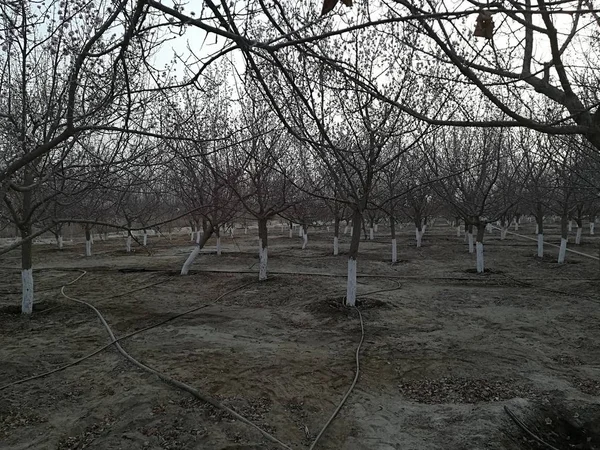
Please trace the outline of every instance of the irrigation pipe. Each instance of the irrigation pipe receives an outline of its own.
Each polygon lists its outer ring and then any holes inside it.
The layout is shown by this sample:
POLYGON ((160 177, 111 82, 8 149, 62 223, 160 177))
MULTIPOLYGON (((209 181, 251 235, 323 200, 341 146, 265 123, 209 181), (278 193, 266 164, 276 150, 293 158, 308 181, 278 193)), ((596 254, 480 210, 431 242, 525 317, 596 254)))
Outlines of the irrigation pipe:
MULTIPOLYGON (((221 410, 238 420, 253 428, 262 434, 266 438, 288 450, 293 450, 287 445, 243 416, 212 398, 204 394, 187 384, 172 378, 140 362, 124 350, 118 341, 112 330, 98 309, 88 302, 71 297, 64 292, 65 287, 77 281, 87 273, 84 271, 81 275, 71 282, 61 288, 61 294, 66 298, 70 300, 89 307, 94 311, 105 328, 115 346, 121 355, 136 366, 156 376, 163 381, 189 393, 202 401, 211 405, 216 408, 221 410)), ((237 290, 254 283, 248 283, 238 287, 237 290)))
POLYGON ((507 406, 504 406, 504 410, 515 423, 525 432, 532 438, 540 444, 544 446, 549 450, 559 450, 559 449, 546 442, 539 437, 530 430, 507 406))
MULTIPOLYGON (((566 251, 585 257, 598 261, 600 261, 600 257, 598 257, 570 249, 567 246, 566 251)), ((506 233, 537 242, 537 239, 527 236, 508 231, 506 231, 506 233)), ((548 242, 544 242, 544 245, 548 245, 553 247, 560 248, 560 245, 553 244, 548 242)), ((491 226, 495 229, 502 231, 502 229, 495 226, 491 226)))
POLYGON ((309 450, 313 450, 322 436, 338 414, 356 385, 360 374, 360 366, 359 355, 364 339, 365 334, 364 329, 364 325, 362 315, 358 308, 354 307, 354 309, 358 312, 361 328, 361 337, 355 353, 355 357, 356 369, 354 378, 349 388, 338 405, 309 448, 309 450))

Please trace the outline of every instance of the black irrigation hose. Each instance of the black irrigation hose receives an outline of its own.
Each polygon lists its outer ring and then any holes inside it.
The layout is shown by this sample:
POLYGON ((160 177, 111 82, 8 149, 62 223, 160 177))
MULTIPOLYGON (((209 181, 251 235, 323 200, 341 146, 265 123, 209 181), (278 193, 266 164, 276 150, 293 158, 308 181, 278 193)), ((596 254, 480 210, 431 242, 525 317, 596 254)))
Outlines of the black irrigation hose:
MULTIPOLYGON (((87 306, 94 311, 102 323, 118 351, 130 362, 140 368, 156 376, 164 382, 187 392, 204 402, 209 404, 216 408, 221 410, 238 420, 250 426, 262 434, 266 438, 288 450, 293 450, 289 446, 238 413, 233 410, 185 383, 174 379, 140 362, 125 351, 119 343, 112 330, 98 309, 88 302, 68 296, 64 291, 65 285, 61 290, 61 294, 66 298, 70 300, 87 306)), ((255 282, 247 283, 228 292, 229 293, 247 286, 255 282)), ((74 280, 70 284, 74 283, 86 274, 85 270, 84 273, 74 280)), ((187 312, 188 313, 194 310, 201 309, 201 306, 187 312)), ((224 293, 221 298, 225 295, 224 293)))
POLYGON ((365 335, 363 319, 360 310, 356 307, 354 307, 359 316, 361 329, 361 337, 355 353, 355 357, 356 369, 354 378, 349 388, 338 405, 309 448, 309 450, 313 450, 322 436, 338 414, 356 385, 360 374, 360 365, 359 356, 362 345, 363 344, 365 335))
MULTIPOLYGON (((573 297, 587 298, 588 299, 597 301, 600 300, 600 297, 596 297, 589 295, 578 293, 573 293, 555 289, 542 287, 529 282, 518 279, 506 274, 501 274, 510 280, 514 282, 523 286, 533 288, 542 291, 563 295, 573 297)), ((570 280, 564 280, 567 281, 572 281, 570 280)))
POLYGON ((532 438, 539 443, 543 445, 549 450, 559 450, 559 449, 546 442, 538 436, 531 431, 507 406, 504 406, 504 410, 515 423, 525 432, 532 438))
MULTIPOLYGON (((61 371, 78 364, 100 353, 114 344, 120 353, 134 365, 156 376, 163 381, 187 392, 199 399, 229 414, 233 417, 259 431, 262 435, 286 449, 291 450, 289 446, 256 425, 241 415, 210 397, 203 394, 187 384, 171 378, 138 361, 126 352, 118 342, 161 325, 183 316, 215 304, 227 295, 255 283, 253 282, 244 284, 226 292, 210 303, 199 306, 183 312, 157 323, 135 331, 118 338, 114 334, 102 315, 97 308, 85 301, 68 296, 64 291, 65 287, 74 283, 87 274, 84 270, 81 275, 67 284, 62 286, 61 293, 67 299, 87 306, 93 310, 99 318, 109 334, 111 341, 93 352, 68 364, 44 373, 16 381, 0 387, 1 391, 13 386, 44 377, 61 371)), ((356 370, 354 378, 349 388, 336 408, 310 446, 309 450, 313 450, 327 429, 337 416, 356 385, 360 375, 360 352, 365 337, 364 322, 360 311, 355 305, 354 309, 358 312, 361 329, 361 337, 355 353, 356 370)), ((106 297, 106 299, 129 294, 168 281, 166 279, 114 296, 106 297)), ((398 282, 396 287, 368 292, 362 296, 371 295, 376 293, 393 291, 400 289, 402 285, 398 282)))

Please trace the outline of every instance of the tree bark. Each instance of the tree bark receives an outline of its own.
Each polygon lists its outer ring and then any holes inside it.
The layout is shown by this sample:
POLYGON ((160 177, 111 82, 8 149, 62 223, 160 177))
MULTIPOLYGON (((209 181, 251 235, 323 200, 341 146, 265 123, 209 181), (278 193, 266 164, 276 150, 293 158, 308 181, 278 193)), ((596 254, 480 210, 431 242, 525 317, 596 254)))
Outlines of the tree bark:
POLYGON ((268 234, 267 219, 262 219, 262 218, 258 220, 259 244, 259 281, 263 281, 267 280, 268 254, 268 234))
POLYGON ((484 248, 483 243, 485 231, 486 226, 485 223, 481 221, 477 223, 476 249, 476 265, 477 273, 484 273, 485 269, 484 260, 484 248))
POLYGON ((183 266, 181 271, 181 275, 187 275, 192 264, 206 243, 210 238, 212 234, 213 230, 212 231, 212 226, 209 226, 205 229, 200 242, 196 243, 194 250, 191 253, 186 260, 183 266))
POLYGON ((348 264, 347 283, 346 306, 355 306, 356 302, 357 278, 357 260, 360 241, 360 235, 362 220, 362 212, 357 208, 353 211, 352 222, 352 237, 350 245, 348 264))

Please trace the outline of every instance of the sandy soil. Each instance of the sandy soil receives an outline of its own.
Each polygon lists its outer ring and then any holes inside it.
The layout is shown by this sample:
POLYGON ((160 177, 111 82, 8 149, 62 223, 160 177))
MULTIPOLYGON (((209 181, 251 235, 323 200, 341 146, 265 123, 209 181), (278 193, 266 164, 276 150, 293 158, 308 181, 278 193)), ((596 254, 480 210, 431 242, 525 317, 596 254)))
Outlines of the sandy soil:
MULTIPOLYGON (((413 248, 413 228, 401 229, 398 265, 390 265, 387 231, 381 226, 374 242, 362 241, 359 274, 359 295, 365 329, 360 378, 347 403, 316 449, 451 449, 540 449, 507 416, 505 405, 558 448, 600 449, 600 274, 598 262, 569 253, 567 265, 555 264, 557 249, 548 248, 545 260, 535 258, 535 243, 512 237, 500 242, 497 232, 486 238, 486 275, 474 274, 475 260, 452 228, 438 223, 425 234, 422 249, 413 248)), ((344 395, 355 373, 354 353, 361 334, 357 311, 340 306, 345 290, 346 257, 330 257, 332 237, 326 230, 310 230, 309 247, 303 251, 296 232, 291 240, 275 226, 269 244, 270 280, 257 284, 257 239, 249 234, 223 238, 223 256, 214 255, 214 240, 197 260, 189 277, 176 275, 190 250, 189 237, 152 237, 147 250, 137 246, 132 254, 125 253, 123 238, 96 241, 93 258, 84 258, 82 240, 69 241, 62 252, 47 244, 35 246, 36 309, 31 319, 19 316, 19 253, 0 255, 0 385, 50 370, 77 359, 110 342, 105 330, 91 309, 63 298, 59 287, 88 272, 64 291, 70 296, 92 302, 103 314, 118 337, 200 305, 209 306, 124 340, 123 347, 139 360, 220 400, 296 449, 307 448, 344 395), (247 284, 242 288, 213 303, 223 292, 247 284)), ((258 432, 131 365, 112 347, 85 361, 58 373, 0 391, 0 449, 277 449, 258 432)), ((580 251, 597 255, 600 238, 585 237, 580 251)), ((548 241, 558 241, 555 227, 549 227, 548 241)), ((526 224, 520 231, 531 236, 534 228, 526 224)), ((341 238, 341 250, 348 248, 348 236, 341 238)))

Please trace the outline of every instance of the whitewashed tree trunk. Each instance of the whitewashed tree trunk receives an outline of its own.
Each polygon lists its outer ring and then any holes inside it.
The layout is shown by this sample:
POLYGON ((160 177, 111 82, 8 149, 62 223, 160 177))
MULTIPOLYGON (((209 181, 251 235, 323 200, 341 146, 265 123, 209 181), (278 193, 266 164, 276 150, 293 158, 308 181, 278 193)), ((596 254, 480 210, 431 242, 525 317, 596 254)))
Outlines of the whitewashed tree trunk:
POLYGON ((90 233, 90 239, 89 239, 92 245, 93 243, 94 245, 94 240, 93 233, 90 233))
POLYGON ((85 254, 86 257, 91 257, 92 255, 92 243, 91 239, 86 239, 85 254))
POLYGON ((558 263, 561 264, 565 262, 566 251, 567 247, 567 239, 561 237, 561 241, 559 250, 558 263))
POLYGON ((144 230, 143 235, 143 245, 144 247, 147 246, 147 242, 148 234, 146 230, 144 230))
POLYGON ((355 306, 356 302, 357 282, 357 262, 354 258, 349 258, 348 262, 347 283, 346 306, 355 306))
POLYGON ((131 235, 128 235, 126 242, 126 251, 127 253, 131 252, 131 247, 132 239, 131 235))
POLYGON ((374 240, 374 228, 371 227, 369 231, 369 238, 370 240, 374 240))
POLYGON ((201 249, 199 245, 196 245, 194 249, 190 254, 186 260, 183 266, 181 271, 181 275, 187 275, 192 264, 200 252, 201 249))
POLYGON ((473 234, 469 232, 468 235, 468 241, 469 253, 474 253, 474 245, 473 234))
POLYGON ((519 222, 515 220, 514 225, 514 231, 518 231, 519 229, 519 222))
POLYGON ((263 281, 267 279, 268 255, 268 247, 263 247, 263 242, 260 238, 259 243, 259 281, 263 281))
POLYGON ((259 219, 258 222, 259 244, 259 281, 263 281, 267 280, 268 254, 268 228, 266 219, 259 219))
POLYGON ((302 250, 306 249, 308 241, 308 236, 306 231, 304 231, 302 236, 303 238, 302 250))
POLYGON ((580 245, 581 243, 582 233, 582 229, 581 227, 577 227, 576 234, 575 243, 576 245, 580 245))
POLYGON ((333 246, 333 255, 335 256, 339 255, 339 240, 337 236, 334 237, 333 246))
POLYGON ((539 233, 539 226, 536 222, 535 229, 535 234, 538 235, 539 233))
POLYGON ((222 251, 221 250, 221 238, 219 235, 217 238, 216 247, 217 255, 221 255, 222 251))
POLYGON ((501 240, 505 240, 506 238, 508 229, 506 227, 502 227, 501 230, 501 240))
POLYGON ((543 251, 544 245, 543 246, 544 242, 543 234, 539 234, 538 232, 537 237, 537 255, 539 258, 543 258, 544 250, 543 251))
POLYGON ((348 227, 349 229, 348 225, 345 225, 344 229, 344 233, 345 235, 348 234, 348 227))
POLYGON ((493 232, 492 224, 490 223, 489 222, 486 226, 486 232, 490 234, 493 232))
POLYGON ((594 235, 595 233, 595 223, 593 222, 592 221, 589 225, 590 235, 594 235))
POLYGON ((569 220, 568 225, 568 232, 572 232, 572 220, 569 220))
POLYGON ((205 244, 212 234, 213 231, 211 226, 209 225, 208 229, 206 230, 206 234, 204 235, 202 240, 196 244, 193 250, 188 257, 185 262, 183 266, 182 265, 181 275, 187 275, 192 264, 196 258, 200 253, 201 250, 205 244))
POLYGON ((57 246, 59 250, 62 250, 63 248, 63 238, 62 234, 59 234, 57 237, 57 246))
POLYGON ((477 242, 476 245, 476 263, 477 273, 484 273, 484 247, 482 242, 477 242))
POLYGON ((378 230, 378 224, 374 224, 374 232, 376 232, 377 234, 378 230))
POLYGON ((415 228, 416 246, 419 247, 421 247, 421 242, 422 234, 416 226, 415 228))
POLYGON ((394 239, 392 239, 392 263, 397 263, 397 241, 394 237, 394 239))
POLYGON ((22 269, 22 314, 31 314, 33 310, 34 294, 33 274, 31 268, 27 269, 22 269))

